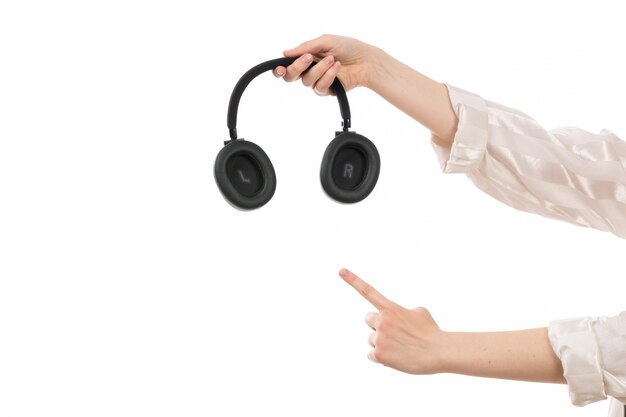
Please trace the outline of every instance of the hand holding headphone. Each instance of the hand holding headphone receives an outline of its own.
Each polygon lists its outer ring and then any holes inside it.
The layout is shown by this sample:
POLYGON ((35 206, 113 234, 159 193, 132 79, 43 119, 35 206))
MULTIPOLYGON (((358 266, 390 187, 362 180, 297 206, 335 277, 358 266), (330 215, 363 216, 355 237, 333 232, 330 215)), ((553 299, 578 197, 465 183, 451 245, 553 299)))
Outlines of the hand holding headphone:
MULTIPOLYGON (((280 66, 287 66, 293 63, 296 58, 277 58, 264 62, 252 68, 243 75, 237 83, 231 95, 228 109, 227 120, 230 136, 230 140, 224 142, 224 146, 217 155, 214 166, 214 176, 221 193, 228 202, 238 209, 249 210, 258 208, 266 204, 273 196, 276 186, 276 175, 272 164, 268 156, 258 145, 238 137, 236 128, 238 107, 242 94, 250 82, 259 75, 280 66)), ((374 144, 365 137, 349 130, 351 126, 351 115, 346 93, 337 77, 331 86, 338 100, 342 119, 342 130, 335 132, 335 137, 328 146, 323 156, 320 171, 320 180, 325 193, 335 200, 344 203, 356 203, 367 197, 376 185, 380 170, 380 157, 374 144)))

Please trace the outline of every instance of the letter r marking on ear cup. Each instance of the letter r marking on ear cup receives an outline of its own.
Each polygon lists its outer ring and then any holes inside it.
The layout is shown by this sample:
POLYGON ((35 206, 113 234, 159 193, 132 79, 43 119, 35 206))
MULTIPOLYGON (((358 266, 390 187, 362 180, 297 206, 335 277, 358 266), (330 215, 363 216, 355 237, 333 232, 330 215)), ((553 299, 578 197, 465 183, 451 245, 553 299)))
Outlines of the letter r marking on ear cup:
POLYGON ((345 163, 344 166, 343 177, 346 178, 352 179, 354 169, 354 165, 350 163, 345 163))
POLYGON ((380 168, 380 157, 374 144, 367 138, 354 132, 340 132, 328 146, 323 157, 320 172, 320 180, 325 191, 331 198, 344 203, 356 203, 367 197, 375 187, 379 176, 380 168))

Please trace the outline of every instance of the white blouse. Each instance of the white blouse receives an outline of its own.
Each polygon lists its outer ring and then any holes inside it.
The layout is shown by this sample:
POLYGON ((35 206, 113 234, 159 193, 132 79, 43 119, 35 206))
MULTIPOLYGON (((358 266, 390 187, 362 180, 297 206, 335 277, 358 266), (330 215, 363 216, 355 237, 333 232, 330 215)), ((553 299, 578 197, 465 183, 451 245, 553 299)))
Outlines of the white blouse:
MULTIPOLYGON (((626 239, 626 143, 606 129, 596 135, 575 127, 564 127, 548 131, 523 112, 486 100, 475 94, 446 84, 452 105, 459 121, 457 131, 451 148, 434 135, 431 141, 444 173, 466 173, 478 188, 502 202, 517 209, 613 233, 626 239)), ((562 363, 572 403, 581 406, 612 396, 609 417, 624 416, 624 406, 620 403, 626 403, 626 311, 615 317, 577 318, 550 322, 548 328, 551 345, 562 363)))

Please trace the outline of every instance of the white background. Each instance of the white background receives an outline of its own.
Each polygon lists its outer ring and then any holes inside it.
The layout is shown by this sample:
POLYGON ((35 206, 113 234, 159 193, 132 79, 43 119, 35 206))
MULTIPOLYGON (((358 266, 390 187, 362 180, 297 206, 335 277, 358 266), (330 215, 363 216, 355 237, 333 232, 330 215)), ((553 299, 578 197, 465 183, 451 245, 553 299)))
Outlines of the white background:
POLYGON ((365 313, 373 309, 336 275, 341 266, 351 268, 390 298, 408 307, 425 305, 445 330, 488 331, 545 326, 549 320, 587 315, 614 315, 624 309, 624 241, 614 236, 512 210, 477 190, 464 175, 443 175, 429 143, 429 132, 367 89, 349 92, 354 130, 370 138, 379 148, 383 168, 376 188, 369 198, 357 205, 341 205, 325 197, 318 180, 321 155, 341 123, 334 98, 320 98, 297 83, 286 84, 266 74, 253 82, 241 99, 239 134, 263 147, 274 163, 279 183, 273 200, 252 213, 236 211, 222 199, 213 178, 213 160, 227 137, 226 107, 234 84, 247 69, 323 32, 352 36, 378 46, 427 75, 528 113, 548 128, 572 124, 596 133, 604 127, 626 138, 626 35, 621 2, 381 1, 254 2, 162 1, 4 1, 0 4, 0 416, 297 416, 604 415, 607 403, 573 408, 565 386, 481 379, 455 375, 411 376, 369 362, 365 313))

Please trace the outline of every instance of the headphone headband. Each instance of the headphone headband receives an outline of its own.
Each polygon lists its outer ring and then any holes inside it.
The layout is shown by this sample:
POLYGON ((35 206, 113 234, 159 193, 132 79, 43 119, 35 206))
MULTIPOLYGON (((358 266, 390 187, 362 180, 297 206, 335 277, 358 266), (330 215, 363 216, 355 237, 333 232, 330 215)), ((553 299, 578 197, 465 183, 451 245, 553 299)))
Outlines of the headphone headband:
MULTIPOLYGON (((237 83, 231 95, 228 108, 227 121, 231 140, 237 139, 237 132, 236 128, 238 107, 242 94, 250 82, 259 75, 280 66, 288 66, 294 62, 297 58, 289 57, 284 57, 267 61, 253 67, 244 74, 237 83)), ((344 131, 348 131, 351 124, 351 117, 349 105, 345 90, 338 78, 335 78, 331 86, 338 100, 340 109, 341 116, 343 120, 342 126, 344 131)), ((315 61, 309 68, 317 63, 315 61)))
MULTIPOLYGON (((227 201, 237 208, 247 210, 259 208, 268 202, 272 197, 276 188, 276 175, 272 164, 268 156, 259 146, 248 140, 238 139, 236 127, 238 106, 242 95, 249 83, 260 74, 278 67, 291 65, 297 58, 287 57, 266 61, 248 70, 238 81, 230 97, 227 119, 230 136, 230 140, 224 142, 224 146, 217 155, 214 166, 214 176, 221 193, 227 201)), ((335 200, 344 203, 355 203, 367 197, 373 189, 377 181, 380 169, 380 159, 377 149, 369 139, 350 130, 350 110, 345 90, 338 78, 334 78, 331 87, 338 100, 343 123, 343 131, 335 131, 335 136, 325 151, 320 171, 320 180, 325 193, 335 200)), ((317 64, 313 62, 309 68, 317 64)))

